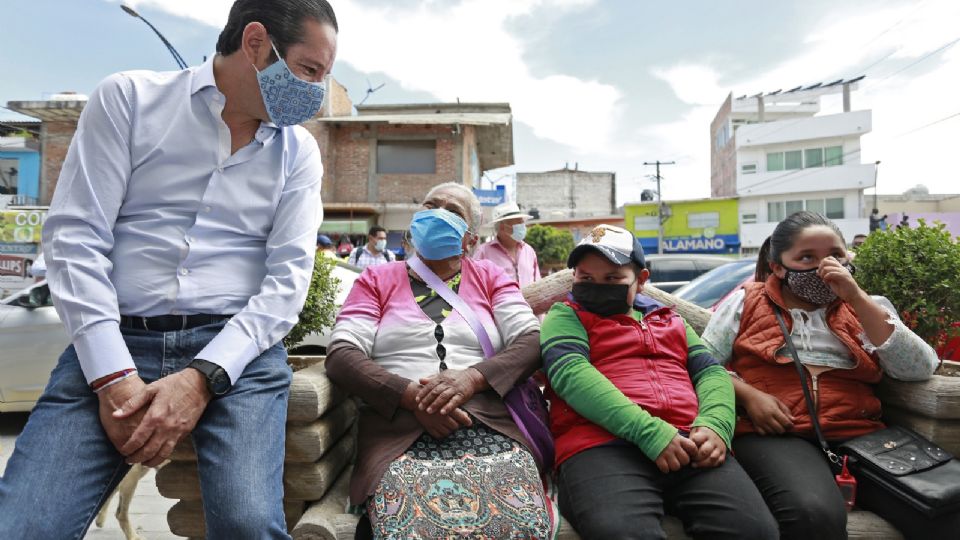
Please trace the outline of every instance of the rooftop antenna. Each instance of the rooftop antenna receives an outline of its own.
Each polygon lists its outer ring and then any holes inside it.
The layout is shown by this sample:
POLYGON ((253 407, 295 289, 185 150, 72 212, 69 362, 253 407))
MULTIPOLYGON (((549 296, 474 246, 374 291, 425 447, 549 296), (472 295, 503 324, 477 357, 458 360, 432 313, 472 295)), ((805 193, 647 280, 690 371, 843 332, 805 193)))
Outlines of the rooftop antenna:
POLYGON ((367 78, 367 82, 368 86, 365 97, 361 101, 358 105, 363 105, 371 95, 385 86, 385 83, 381 83, 381 84, 374 88, 371 84, 369 78, 367 78))

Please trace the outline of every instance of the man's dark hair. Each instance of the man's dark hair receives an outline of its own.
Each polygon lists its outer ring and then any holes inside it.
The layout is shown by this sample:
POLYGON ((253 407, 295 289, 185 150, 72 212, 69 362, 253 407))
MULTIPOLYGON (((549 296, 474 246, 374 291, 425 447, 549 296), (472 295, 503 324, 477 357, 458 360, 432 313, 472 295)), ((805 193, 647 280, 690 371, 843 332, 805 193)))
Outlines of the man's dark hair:
POLYGON ((380 226, 375 225, 369 229, 368 235, 371 236, 375 236, 379 233, 382 232, 386 232, 386 229, 380 226))
POLYGON ((856 234, 853 238, 853 240, 855 240, 859 238, 863 238, 866 239, 868 235, 860 233, 862 234, 856 234))
POLYGON ((228 20, 217 41, 216 50, 219 54, 226 56, 240 49, 243 31, 250 22, 258 22, 263 24, 271 38, 275 40, 274 44, 283 57, 290 45, 301 42, 303 38, 303 22, 309 18, 321 23, 329 24, 338 32, 338 24, 332 6, 325 0, 236 0, 230 10, 228 20))

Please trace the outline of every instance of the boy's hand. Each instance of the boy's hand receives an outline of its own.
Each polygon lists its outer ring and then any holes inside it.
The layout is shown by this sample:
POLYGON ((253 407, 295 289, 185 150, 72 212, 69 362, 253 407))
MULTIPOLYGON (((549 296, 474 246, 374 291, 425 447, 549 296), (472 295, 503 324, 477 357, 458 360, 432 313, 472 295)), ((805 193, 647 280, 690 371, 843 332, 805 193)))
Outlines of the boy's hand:
POLYGON ((724 463, 727 449, 726 444, 720 436, 708 427, 702 426, 698 426, 691 429, 690 440, 698 446, 698 451, 693 460, 693 468, 707 468, 719 466, 724 463))
POLYGON ((690 463, 691 459, 697 455, 698 450, 697 446, 694 442, 687 438, 677 434, 660 454, 655 461, 655 463, 662 473, 666 473, 679 470, 690 463))
POLYGON ((748 399, 744 400, 743 404, 748 416, 760 435, 769 435, 782 434, 793 429, 795 419, 786 405, 776 397, 754 388, 748 399))

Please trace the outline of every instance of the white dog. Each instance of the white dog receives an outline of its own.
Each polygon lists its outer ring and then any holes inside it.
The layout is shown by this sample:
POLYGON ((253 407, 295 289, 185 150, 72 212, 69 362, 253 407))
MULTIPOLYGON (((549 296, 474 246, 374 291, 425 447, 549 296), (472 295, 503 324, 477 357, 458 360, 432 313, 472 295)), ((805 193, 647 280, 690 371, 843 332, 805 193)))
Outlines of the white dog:
MULTIPOLYGON (((115 515, 127 540, 144 540, 141 536, 137 534, 136 529, 131 523, 129 517, 129 508, 139 482, 149 471, 149 468, 141 464, 134 464, 115 490, 107 499, 97 516, 95 523, 101 529, 104 525, 110 504, 114 495, 119 494, 119 501, 115 515)), ((168 464, 169 460, 155 468, 158 470, 168 464)))

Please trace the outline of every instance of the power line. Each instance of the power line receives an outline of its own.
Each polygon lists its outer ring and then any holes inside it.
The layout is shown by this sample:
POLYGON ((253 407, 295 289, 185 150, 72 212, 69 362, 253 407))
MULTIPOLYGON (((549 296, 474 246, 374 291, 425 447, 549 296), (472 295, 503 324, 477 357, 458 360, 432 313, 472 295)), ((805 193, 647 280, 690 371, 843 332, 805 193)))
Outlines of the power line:
POLYGON ((918 59, 895 71, 876 80, 870 85, 868 85, 866 89, 872 89, 880 85, 881 82, 887 80, 896 75, 904 71, 913 67, 938 53, 948 49, 960 41, 960 35, 940 47, 924 55, 918 59))
POLYGON ((894 139, 902 137, 916 132, 927 128, 958 116, 960 116, 960 112, 957 112, 924 125, 910 130, 902 133, 894 137, 894 139))

